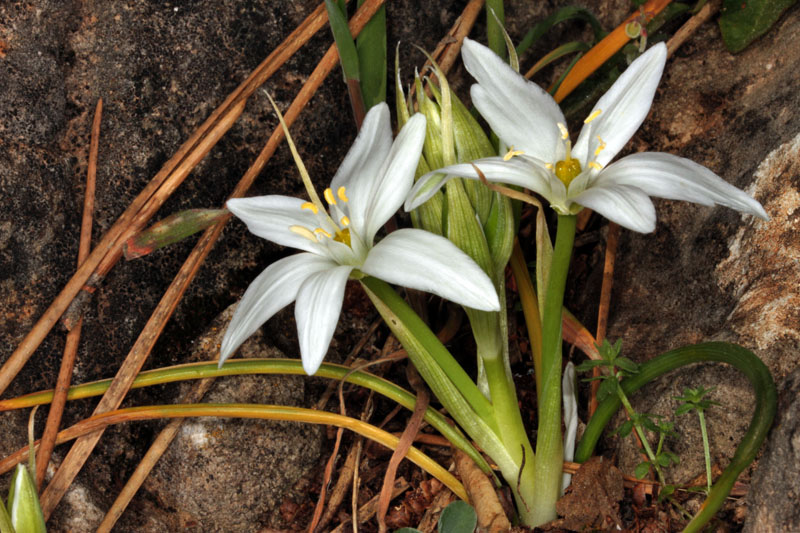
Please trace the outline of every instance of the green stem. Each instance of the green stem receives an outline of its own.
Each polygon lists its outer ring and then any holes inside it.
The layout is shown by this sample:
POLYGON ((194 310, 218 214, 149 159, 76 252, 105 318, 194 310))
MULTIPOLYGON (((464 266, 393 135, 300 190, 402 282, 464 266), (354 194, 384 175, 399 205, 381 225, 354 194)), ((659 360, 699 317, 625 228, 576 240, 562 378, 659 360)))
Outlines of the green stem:
POLYGON ((706 492, 708 493, 711 491, 712 481, 711 462, 710 455, 710 449, 706 423, 703 408, 697 408, 697 412, 700 424, 704 450, 704 454, 707 477, 707 487, 706 492))
MULTIPOLYGON (((305 375, 301 361, 292 359, 255 359, 239 360, 231 359, 219 369, 216 362, 204 363, 193 363, 142 372, 136 377, 131 388, 138 388, 181 381, 239 375, 305 375)), ((372 390, 413 411, 415 407, 416 396, 389 381, 364 371, 354 371, 349 367, 324 362, 314 376, 319 377, 340 380, 372 390)), ((429 407, 423 418, 457 448, 465 452, 487 473, 491 472, 489 465, 466 438, 446 417, 429 407)), ((53 396, 53 391, 49 390, 0 401, 0 411, 31 407, 51 403, 53 396)), ((105 393, 111 383, 110 379, 70 387, 67 394, 67 400, 73 400, 97 396, 105 393)))
POLYGON ((561 430, 561 383, 562 353, 561 334, 563 298, 572 251, 576 227, 576 215, 559 215, 556 238, 550 269, 542 323, 542 366, 541 389, 538 394, 539 402, 538 410, 539 420, 537 439, 535 473, 536 499, 533 503, 532 513, 534 517, 533 523, 528 525, 536 526, 556 518, 555 504, 560 494, 563 459, 563 446, 561 430))
MULTIPOLYGON (((429 328, 394 289, 383 281, 370 277, 366 277, 361 280, 364 286, 388 306, 391 310, 414 335, 424 347, 478 416, 490 425, 495 426, 490 404, 458 362, 429 328)), ((389 323, 390 328, 395 324, 389 323)))
MULTIPOLYGON (((766 365, 750 351, 733 344, 718 342, 711 342, 677 349, 660 355, 641 365, 639 373, 622 381, 620 385, 626 394, 631 394, 651 381, 672 370, 693 363, 708 361, 724 362, 732 365, 744 374, 750 381, 756 396, 754 412, 749 428, 738 446, 730 463, 714 485, 701 509, 683 531, 690 533, 700 531, 723 504, 738 476, 754 459, 772 424, 777 408, 777 392, 774 382, 766 365)), ((585 462, 591 455, 605 427, 619 408, 619 398, 612 396, 601 403, 590 421, 578 446, 575 457, 576 462, 585 462)))
MULTIPOLYGON (((627 396, 619 385, 616 386, 618 396, 633 424, 635 430, 640 440, 652 467, 655 469, 659 482, 664 486, 665 480, 659 464, 656 459, 656 454, 653 453, 643 427, 639 422, 635 412, 627 396)), ((661 440, 659 443, 659 454, 660 452, 661 440)))

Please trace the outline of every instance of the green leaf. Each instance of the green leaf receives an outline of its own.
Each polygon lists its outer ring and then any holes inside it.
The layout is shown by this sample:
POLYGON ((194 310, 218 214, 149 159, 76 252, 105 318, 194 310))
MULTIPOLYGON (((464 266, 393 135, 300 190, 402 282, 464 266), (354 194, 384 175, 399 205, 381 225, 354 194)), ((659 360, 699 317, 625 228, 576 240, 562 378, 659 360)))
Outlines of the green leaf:
POLYGON ((356 47, 349 29, 346 14, 336 3, 331 0, 325 0, 326 7, 331 28, 339 54, 345 80, 360 80, 359 67, 359 58, 356 47))
POLYGON ((795 4, 797 0, 724 0, 722 5, 719 23, 724 43, 730 52, 737 53, 743 50, 756 39, 768 31, 786 9, 795 4))
POLYGON ((675 415, 682 415, 687 413, 691 411, 695 408, 695 406, 689 403, 685 403, 681 405, 675 410, 675 415))
MULTIPOLYGON (((366 110, 386 100, 387 70, 386 12, 383 5, 365 25, 356 40, 356 44, 362 96, 366 110)), ((365 0, 359 0, 359 8, 365 0)))
POLYGON ((659 502, 662 501, 670 496, 675 492, 676 488, 674 485, 664 485, 659 492, 658 499, 659 502))
POLYGON ((614 393, 616 389, 617 384, 616 379, 611 378, 603 381, 600 385, 597 392, 597 399, 599 403, 603 401, 614 393))
POLYGON ((487 38, 490 49, 503 59, 507 58, 507 53, 503 34, 505 21, 503 0, 486 0, 487 27, 487 38))
POLYGON ((474 531, 477 524, 477 516, 475 511, 472 506, 463 501, 458 500, 450 504, 443 510, 438 523, 438 533, 469 533, 474 531))
POLYGON ((593 368, 606 365, 606 361, 600 360, 586 360, 576 366, 576 372, 586 372, 592 370, 593 368))
POLYGON ((631 432, 633 428, 633 422, 630 420, 628 420, 615 431, 620 437, 624 438, 628 436, 631 432))
POLYGON ((623 357, 617 357, 615 360, 615 365, 628 374, 636 374, 639 370, 639 365, 631 360, 627 358, 623 357))
POLYGON ((145 230, 129 238, 123 246, 123 252, 126 259, 130 260, 142 257, 156 250, 180 241, 215 224, 230 213, 225 209, 192 209, 182 211, 169 216, 154 224, 145 230))
POLYGON ((635 469, 634 474, 637 479, 641 479, 645 478, 648 474, 650 469, 650 463, 646 461, 638 464, 635 469))
POLYGON ((520 55, 532 45, 548 31, 554 26, 562 22, 572 19, 580 19, 589 23, 593 29, 595 41, 599 41, 606 33, 597 19, 590 11, 582 7, 576 6, 568 6, 560 9, 545 19, 533 26, 522 39, 517 47, 517 51, 520 55))
POLYGON ((5 506, 0 503, 0 533, 16 533, 14 528, 5 506))

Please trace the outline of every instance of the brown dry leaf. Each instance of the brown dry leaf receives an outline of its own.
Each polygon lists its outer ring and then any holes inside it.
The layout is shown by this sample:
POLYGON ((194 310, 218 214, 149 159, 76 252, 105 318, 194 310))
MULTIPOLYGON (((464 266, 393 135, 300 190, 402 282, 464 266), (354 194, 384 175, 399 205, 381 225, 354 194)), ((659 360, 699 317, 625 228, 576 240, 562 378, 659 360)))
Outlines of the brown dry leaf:
POLYGON ((492 482, 484 472, 480 470, 471 458, 459 450, 455 454, 456 467, 478 517, 478 525, 480 530, 490 533, 506 533, 512 528, 500 502, 492 482))
POLYGON ((600 457, 593 457, 581 466, 573 478, 567 493, 556 504, 557 513, 563 517, 550 523, 550 527, 558 527, 574 531, 580 531, 590 528, 605 530, 615 529, 620 525, 619 504, 624 495, 623 476, 610 460, 600 457))

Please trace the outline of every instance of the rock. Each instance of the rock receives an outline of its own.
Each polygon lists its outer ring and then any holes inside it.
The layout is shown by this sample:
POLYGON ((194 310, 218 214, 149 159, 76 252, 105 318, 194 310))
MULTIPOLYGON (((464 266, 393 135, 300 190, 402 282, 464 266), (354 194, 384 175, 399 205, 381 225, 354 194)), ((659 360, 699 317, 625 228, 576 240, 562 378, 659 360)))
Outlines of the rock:
POLYGON ((797 480, 800 476, 800 422, 798 415, 800 411, 800 369, 797 369, 785 380, 779 401, 779 415, 753 478, 747 501, 748 513, 744 528, 745 533, 774 533, 800 530, 800 513, 796 504, 799 497, 797 480))

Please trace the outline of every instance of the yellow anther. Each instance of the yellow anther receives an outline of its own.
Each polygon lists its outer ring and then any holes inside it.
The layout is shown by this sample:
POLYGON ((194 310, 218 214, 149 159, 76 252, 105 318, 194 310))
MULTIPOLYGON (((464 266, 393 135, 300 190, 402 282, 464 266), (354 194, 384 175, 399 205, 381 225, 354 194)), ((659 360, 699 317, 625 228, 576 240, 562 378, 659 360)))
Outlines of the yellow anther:
POLYGON ((594 153, 595 156, 599 155, 606 147, 607 146, 605 142, 598 136, 597 137, 599 144, 594 153))
POLYGON ((345 226, 343 227, 349 226, 350 222, 350 220, 345 214, 340 220, 340 221, 341 226, 345 226))
POLYGON ((562 140, 566 140, 569 138, 569 134, 568 130, 565 125, 561 123, 557 123, 557 127, 558 127, 561 133, 561 136, 562 140))
POLYGON ((602 166, 595 161, 592 161, 588 163, 588 166, 594 169, 598 170, 602 170, 602 166))
POLYGON ((315 234, 321 234, 326 237, 329 238, 331 238, 331 234, 322 228, 316 228, 314 231, 315 234))
POLYGON ((331 189, 327 188, 324 192, 324 196, 326 200, 329 205, 336 205, 337 203, 333 193, 331 189))
POLYGON ((573 158, 573 159, 562 160, 557 163, 555 167, 555 174, 565 185, 569 185, 570 182, 581 173, 581 166, 579 161, 573 158))
POLYGON ((303 226, 293 225, 289 227, 290 231, 307 239, 313 242, 319 242, 313 232, 303 226))
POLYGON ((514 150, 514 146, 511 146, 508 151, 503 157, 503 161, 508 161, 514 157, 517 156, 522 155, 525 153, 521 150, 514 150))
POLYGON ((344 186, 340 186, 337 191, 337 195, 341 201, 345 203, 349 202, 349 198, 346 195, 344 186))
POLYGON ((310 210, 314 215, 318 214, 319 210, 317 206, 314 203, 310 202, 306 202, 301 205, 301 209, 306 209, 310 210))
POLYGON ((553 168, 553 164, 551 163, 547 163, 543 166, 549 170, 552 170, 553 168))
POLYGON ((585 125, 591 122, 597 118, 602 113, 602 109, 597 109, 591 113, 584 121, 585 125))

